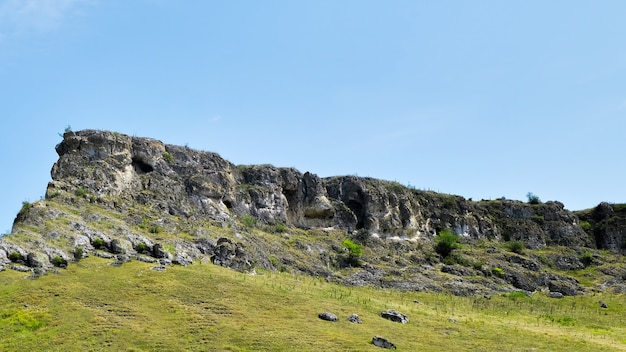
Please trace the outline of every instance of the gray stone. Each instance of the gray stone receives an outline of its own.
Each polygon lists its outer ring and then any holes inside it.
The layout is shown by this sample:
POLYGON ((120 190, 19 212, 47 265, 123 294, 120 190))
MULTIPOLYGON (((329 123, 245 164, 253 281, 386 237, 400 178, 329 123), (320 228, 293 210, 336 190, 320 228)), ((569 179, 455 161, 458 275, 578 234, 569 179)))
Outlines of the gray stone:
POLYGON ((390 320, 394 322, 402 323, 403 324, 408 323, 409 319, 406 315, 399 312, 391 309, 380 313, 380 317, 390 320))
POLYGON ((549 292, 548 296, 551 298, 562 298, 565 296, 562 293, 558 292, 549 292))
POLYGON ((355 323, 358 324, 362 324, 362 321, 360 317, 356 314, 352 314, 347 318, 349 322, 355 323))
POLYGON ((396 349, 396 347, 393 343, 383 337, 375 336, 372 338, 372 344, 378 347, 379 347, 387 349, 396 349))
POLYGON ((328 321, 334 322, 338 321, 338 317, 334 314, 329 312, 325 312, 318 314, 318 317, 323 320, 328 321))

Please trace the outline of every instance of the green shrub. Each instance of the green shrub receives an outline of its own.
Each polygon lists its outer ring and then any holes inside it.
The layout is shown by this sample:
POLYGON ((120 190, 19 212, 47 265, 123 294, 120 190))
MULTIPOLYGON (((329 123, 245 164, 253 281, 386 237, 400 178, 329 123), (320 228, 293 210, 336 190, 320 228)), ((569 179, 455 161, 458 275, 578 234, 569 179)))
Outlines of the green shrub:
POLYGON ((505 247, 508 251, 513 252, 518 254, 522 254, 524 250, 525 246, 523 242, 521 241, 508 241, 510 242, 506 242, 505 247))
POLYGON ((360 258, 362 255, 362 246, 355 243, 349 239, 345 239, 342 243, 344 247, 348 250, 348 255, 346 259, 347 263, 351 266, 355 267, 360 266, 360 258))
POLYGON ((135 250, 140 253, 146 252, 148 250, 148 246, 144 243, 143 242, 139 242, 135 247, 135 250))
POLYGON ((451 255, 448 255, 442 259, 442 263, 448 265, 453 265, 457 263, 455 257, 451 255))
POLYGON ((590 265, 593 261, 593 255, 591 252, 587 251, 580 257, 580 261, 586 266, 590 265))
POLYGON ((167 151, 166 150, 163 154, 163 159, 169 164, 171 164, 174 160, 174 158, 172 154, 167 151))
POLYGON ((149 225, 148 231, 153 234, 158 234, 162 232, 162 230, 159 226, 155 225, 151 225, 150 227, 149 225))
POLYGON ((450 255, 454 249, 457 249, 461 247, 459 242, 460 236, 455 234, 450 230, 446 229, 438 233, 434 238, 435 242, 435 251, 443 258, 444 258, 450 255))
POLYGON ((97 249, 100 249, 105 246, 105 241, 101 238, 96 238, 92 243, 93 247, 97 249))
POLYGON ((540 215, 533 215, 530 219, 538 224, 541 225, 543 224, 545 220, 544 216, 540 215))
POLYGON ((67 261, 61 257, 59 256, 55 256, 51 261, 54 266, 59 267, 66 267, 67 265, 67 261))
POLYGON ((82 187, 80 187, 76 189, 75 192, 74 192, 77 197, 81 197, 85 196, 88 192, 86 188, 82 187))
POLYGON ((471 266, 476 270, 481 270, 485 263, 483 260, 478 260, 473 262, 472 261, 471 266))
POLYGON ((277 222, 279 223, 274 224, 273 228, 273 232, 278 233, 282 233, 287 232, 288 228, 288 227, 285 223, 281 222, 277 222))
POLYGON ((496 267, 492 268, 492 274, 499 277, 503 277, 505 273, 503 269, 499 267, 496 267))
POLYGON ((541 202, 540 198, 536 195, 531 192, 528 192, 527 195, 528 203, 531 204, 540 204, 541 202))
POLYGON ((82 259, 83 255, 83 248, 79 247, 75 247, 73 251, 73 256, 76 262, 82 259))
POLYGON ((270 259, 270 261, 274 267, 278 267, 278 266, 280 262, 278 258, 274 256, 270 256, 269 261, 270 259))
POLYGON ((23 201, 22 204, 22 206, 19 212, 19 214, 25 214, 29 210, 32 208, 33 204, 27 201, 23 201))
POLYGON ((243 217, 242 215, 241 221, 244 225, 245 226, 249 228, 253 228, 256 227, 257 223, 257 219, 255 217, 248 215, 244 215, 243 217))
POLYGON ((15 251, 9 254, 9 260, 11 260, 11 262, 17 262, 21 260, 22 258, 21 254, 19 252, 15 251))
POLYGON ((586 232, 590 232, 590 231, 592 228, 591 224, 587 221, 581 221, 580 223, 580 227, 586 232))

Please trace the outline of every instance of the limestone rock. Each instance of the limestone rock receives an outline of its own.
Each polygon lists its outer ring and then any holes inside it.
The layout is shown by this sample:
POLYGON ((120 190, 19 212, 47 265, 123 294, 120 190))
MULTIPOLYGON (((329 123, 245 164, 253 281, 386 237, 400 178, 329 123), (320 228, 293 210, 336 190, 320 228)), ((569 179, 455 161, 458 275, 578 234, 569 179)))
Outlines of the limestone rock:
POLYGON ((375 336, 372 338, 372 344, 378 347, 379 347, 387 349, 396 349, 396 347, 393 343, 383 337, 375 336))
POLYGON ((362 324, 362 321, 360 317, 356 314, 352 314, 347 318, 349 322, 355 323, 358 324, 362 324))
POLYGON ((394 322, 402 323, 403 324, 408 323, 409 319, 406 315, 399 312, 395 310, 389 309, 391 310, 384 311, 379 314, 383 318, 390 320, 394 322))
POLYGON ((329 312, 318 313, 318 317, 323 320, 334 322, 338 321, 338 317, 334 314, 329 312))

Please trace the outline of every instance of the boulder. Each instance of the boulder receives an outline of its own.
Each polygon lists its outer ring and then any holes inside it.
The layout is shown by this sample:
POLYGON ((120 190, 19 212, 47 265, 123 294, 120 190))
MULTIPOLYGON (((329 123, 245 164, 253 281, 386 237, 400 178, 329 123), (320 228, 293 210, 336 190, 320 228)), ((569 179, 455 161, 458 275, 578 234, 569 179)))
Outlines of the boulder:
POLYGON ((328 321, 334 322, 338 321, 338 317, 334 314, 329 312, 318 313, 318 317, 323 320, 328 321))
POLYGON ((372 338, 372 344, 378 347, 379 347, 387 349, 396 349, 396 347, 393 343, 383 337, 375 336, 372 338))
POLYGON ((558 292, 549 292, 548 297, 553 298, 562 298, 565 296, 562 293, 558 292))
POLYGON ((355 323, 358 324, 362 324, 362 320, 360 318, 357 314, 352 314, 347 318, 349 322, 355 323))
POLYGON ((406 315, 399 312, 391 309, 380 313, 380 317, 390 320, 394 322, 402 323, 403 324, 408 323, 409 319, 406 315))

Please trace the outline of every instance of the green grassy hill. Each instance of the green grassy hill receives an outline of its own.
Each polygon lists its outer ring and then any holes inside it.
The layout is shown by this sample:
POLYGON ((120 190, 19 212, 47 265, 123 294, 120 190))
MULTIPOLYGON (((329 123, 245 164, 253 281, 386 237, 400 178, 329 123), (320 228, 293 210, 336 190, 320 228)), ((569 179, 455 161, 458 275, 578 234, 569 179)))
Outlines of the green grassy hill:
POLYGON ((351 287, 328 283, 324 279, 285 273, 260 271, 255 275, 241 273, 207 263, 197 262, 189 266, 170 266, 163 272, 151 270, 151 264, 134 261, 118 266, 109 265, 106 259, 90 257, 59 271, 36 279, 24 279, 25 273, 10 271, 3 272, 0 288, 0 351, 371 351, 382 350, 370 344, 373 336, 382 336, 394 343, 400 351, 626 351, 626 306, 623 295, 593 294, 553 299, 540 292, 530 297, 518 292, 490 297, 458 297, 444 294, 405 292, 364 287, 351 287), (378 313, 388 309, 395 309, 409 316, 409 324, 399 324, 381 318, 378 313), (339 322, 323 321, 316 316, 326 310, 339 316, 339 322), (349 323, 347 317, 355 312, 361 317, 364 324, 349 323), (601 308, 597 303, 602 299, 610 308, 601 308))

